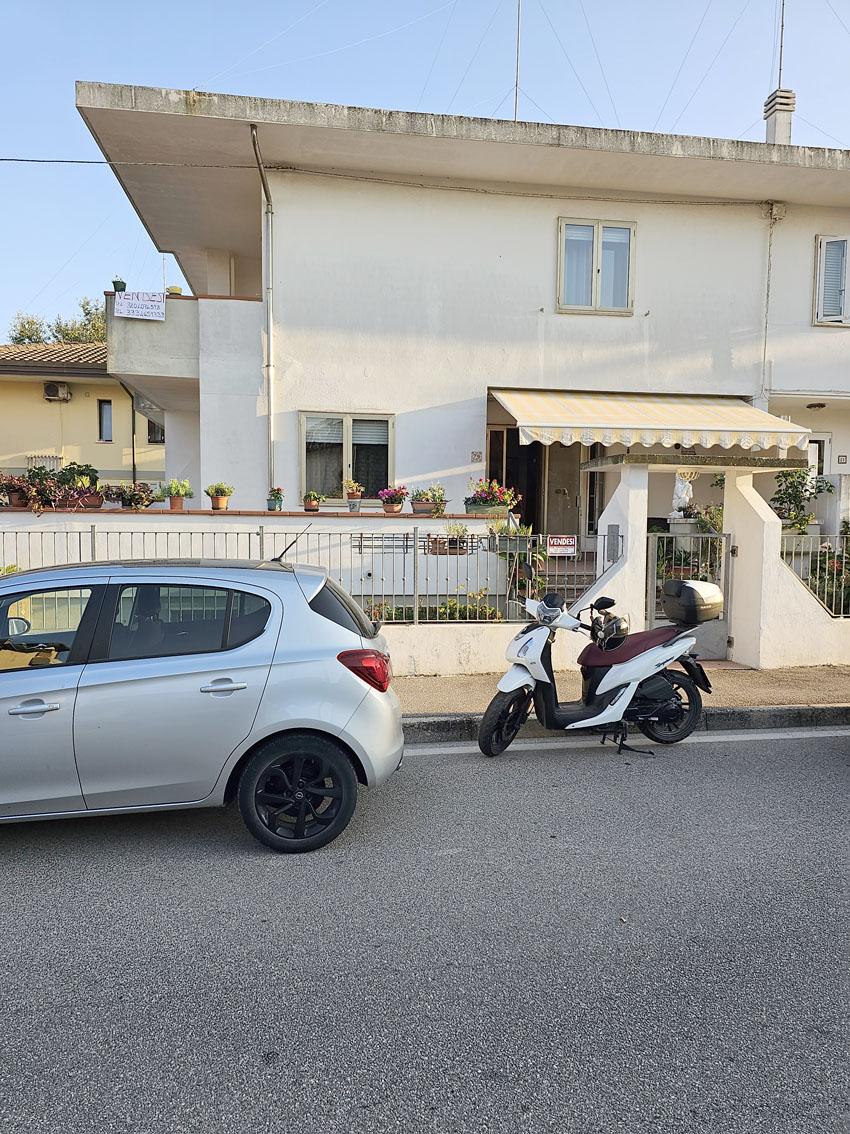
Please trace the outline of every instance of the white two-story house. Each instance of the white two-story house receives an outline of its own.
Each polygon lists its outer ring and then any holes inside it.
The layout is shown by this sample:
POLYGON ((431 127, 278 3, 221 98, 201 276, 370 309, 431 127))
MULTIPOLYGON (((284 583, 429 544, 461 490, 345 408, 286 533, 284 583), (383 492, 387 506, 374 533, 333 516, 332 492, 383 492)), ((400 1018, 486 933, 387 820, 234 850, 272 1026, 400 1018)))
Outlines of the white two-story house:
MULTIPOLYGON (((388 483, 419 487, 441 481, 458 511, 470 480, 489 474, 520 489, 525 520, 546 531, 592 534, 612 487, 606 472, 582 467, 593 459, 629 452, 666 453, 669 468, 650 477, 649 516, 663 519, 670 510, 675 461, 707 453, 716 463, 807 455, 818 470, 834 476, 850 470, 850 301, 846 289, 850 232, 850 151, 411 113, 80 82, 77 107, 159 249, 175 254, 195 295, 168 299, 164 323, 109 318, 109 367, 165 424, 167 475, 235 485, 234 508, 263 508, 269 485, 282 485, 292 509, 308 489, 340 500, 344 477, 359 480, 371 498, 388 483)), ((775 98, 768 113, 769 137, 783 136, 789 111, 775 98)), ((697 501, 714 492, 706 475, 694 485, 697 501)))

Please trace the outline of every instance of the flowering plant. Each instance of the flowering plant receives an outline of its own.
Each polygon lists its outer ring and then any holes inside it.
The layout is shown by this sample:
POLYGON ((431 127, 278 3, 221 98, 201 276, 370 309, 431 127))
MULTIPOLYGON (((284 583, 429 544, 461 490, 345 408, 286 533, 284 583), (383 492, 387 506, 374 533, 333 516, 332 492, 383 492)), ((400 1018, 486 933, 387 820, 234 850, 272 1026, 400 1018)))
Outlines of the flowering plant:
POLYGON ((105 498, 115 503, 119 503, 126 508, 130 508, 134 511, 140 511, 148 507, 154 499, 154 490, 148 482, 134 482, 127 484, 106 485, 103 491, 105 498))
POLYGON ((318 504, 324 503, 327 499, 326 495, 321 494, 314 490, 309 490, 305 492, 303 499, 304 501, 318 504))
POLYGON ((409 494, 405 485, 399 486, 389 486, 378 491, 378 497, 383 503, 390 504, 402 504, 409 494))
POLYGON ((426 488, 415 490, 411 495, 411 500, 419 502, 441 503, 445 503, 446 499, 444 487, 440 484, 434 484, 426 488))
POLYGON ((466 505, 478 505, 484 507, 503 507, 510 509, 520 502, 521 496, 514 489, 503 486, 496 480, 488 480, 483 478, 475 482, 469 482, 469 493, 464 501, 466 505))
POLYGON ((274 487, 269 489, 267 499, 278 501, 282 501, 284 497, 284 490, 280 487, 274 487))
POLYGON ((351 479, 345 479, 343 482, 343 489, 348 497, 356 497, 361 496, 365 490, 364 486, 355 480, 351 479))

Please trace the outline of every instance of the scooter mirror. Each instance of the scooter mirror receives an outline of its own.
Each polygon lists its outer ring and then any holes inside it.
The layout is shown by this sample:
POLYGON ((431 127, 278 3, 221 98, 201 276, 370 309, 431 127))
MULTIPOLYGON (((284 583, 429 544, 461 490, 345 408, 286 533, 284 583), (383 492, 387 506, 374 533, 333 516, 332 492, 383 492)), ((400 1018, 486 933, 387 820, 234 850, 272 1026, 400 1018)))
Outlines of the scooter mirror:
POLYGON ((520 566, 522 573, 526 579, 530 580, 534 578, 534 571, 530 564, 525 560, 520 566))
POLYGON ((615 600, 612 598, 603 596, 595 600, 591 605, 597 610, 603 611, 609 609, 615 605, 615 600))

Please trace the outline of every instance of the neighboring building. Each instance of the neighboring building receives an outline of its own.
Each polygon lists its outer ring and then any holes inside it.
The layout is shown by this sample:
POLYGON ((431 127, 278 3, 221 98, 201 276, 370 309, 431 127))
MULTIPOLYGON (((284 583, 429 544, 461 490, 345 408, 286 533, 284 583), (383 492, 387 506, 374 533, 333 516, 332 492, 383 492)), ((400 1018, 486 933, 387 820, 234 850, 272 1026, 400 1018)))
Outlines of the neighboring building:
MULTIPOLYGON (((345 475, 362 481, 372 497, 385 482, 443 483, 458 510, 470 479, 489 473, 521 489, 526 519, 551 531, 591 534, 617 480, 610 472, 583 468, 590 457, 615 456, 628 448, 691 455, 776 457, 798 445, 821 471, 836 477, 850 467, 850 297, 845 290, 850 236, 850 151, 376 110, 80 82, 77 106, 116 174, 159 249, 175 254, 196 296, 169 299, 164 324, 115 319, 108 300, 109 371, 164 411, 167 475, 235 484, 234 507, 262 507, 270 481, 284 486, 291 507, 306 488, 338 499, 345 475)), ((648 516, 664 518, 670 509, 673 469, 650 476, 648 516)), ((773 99, 766 111, 769 138, 790 136, 789 100, 773 99)), ((710 476, 696 484, 696 500, 709 498, 710 476)))
POLYGON ((158 481, 164 478, 164 431, 162 425, 150 420, 135 410, 133 396, 107 373, 107 349, 105 343, 0 345, 0 472, 21 472, 34 465, 42 464, 57 468, 72 461, 94 465, 104 481, 139 479, 158 481))

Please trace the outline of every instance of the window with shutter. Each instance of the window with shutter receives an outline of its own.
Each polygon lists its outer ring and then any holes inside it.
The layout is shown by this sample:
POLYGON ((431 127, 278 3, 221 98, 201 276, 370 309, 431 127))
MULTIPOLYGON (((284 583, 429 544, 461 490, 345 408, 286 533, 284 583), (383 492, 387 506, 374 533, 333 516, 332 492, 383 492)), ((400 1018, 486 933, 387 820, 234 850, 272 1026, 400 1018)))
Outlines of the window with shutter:
POLYGON ((849 323, 850 319, 847 298, 848 238, 823 236, 818 238, 818 254, 816 323, 849 323))
POLYGON ((364 498, 376 500, 378 491, 393 482, 393 420, 391 416, 320 413, 301 413, 302 448, 302 492, 315 491, 332 500, 340 500, 343 494, 342 481, 351 478, 364 486, 364 498))

